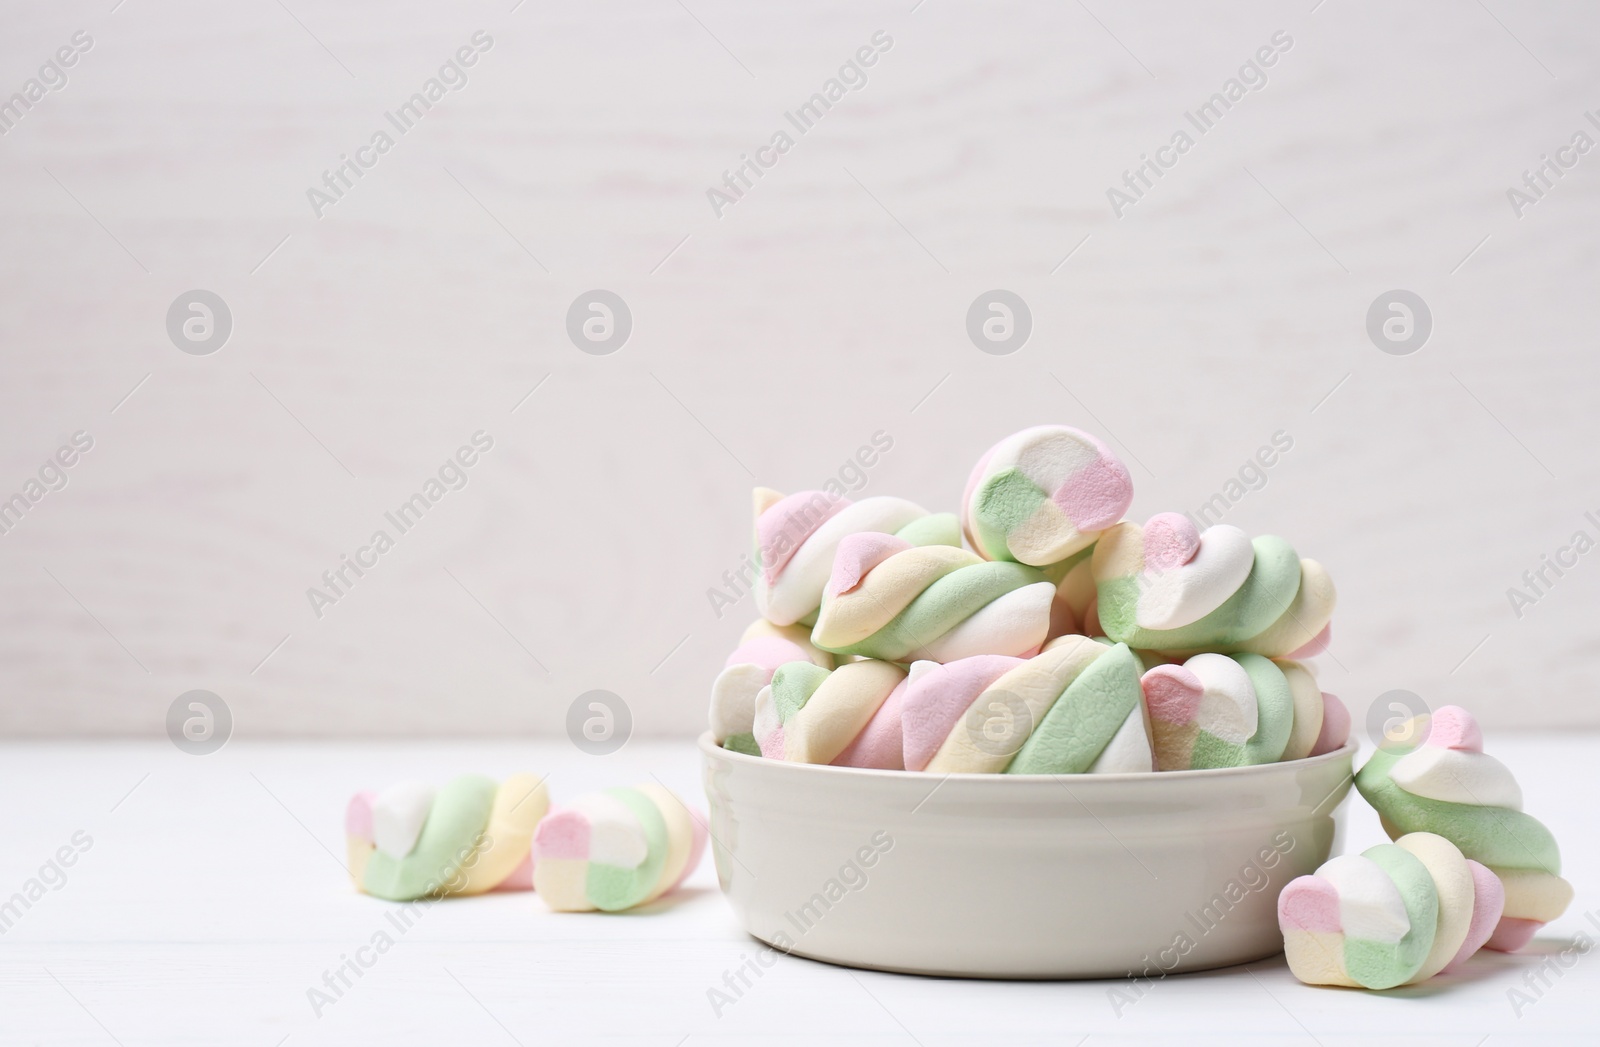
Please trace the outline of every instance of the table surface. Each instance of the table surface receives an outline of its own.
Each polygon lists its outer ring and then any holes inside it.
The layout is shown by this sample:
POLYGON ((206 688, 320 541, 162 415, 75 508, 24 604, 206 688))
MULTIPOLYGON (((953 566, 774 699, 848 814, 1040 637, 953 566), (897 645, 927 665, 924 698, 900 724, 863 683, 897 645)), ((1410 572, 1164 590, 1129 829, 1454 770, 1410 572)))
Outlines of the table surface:
MULTIPOLYGON (((1462 973, 1389 994, 1308 988, 1295 983, 1280 957, 1251 966, 1168 978, 1134 1001, 1127 982, 1006 983, 923 978, 844 969, 798 958, 781 958, 733 1004, 716 1013, 707 992, 756 950, 721 897, 709 858, 676 897, 638 915, 552 914, 530 893, 440 902, 401 934, 385 918, 393 905, 355 893, 341 867, 343 802, 351 792, 405 778, 439 779, 466 770, 547 772, 556 803, 593 788, 657 778, 704 803, 691 741, 635 741, 609 757, 585 756, 564 742, 326 743, 231 744, 209 757, 188 756, 163 741, 1 745, 0 902, 38 877, 54 883, 0 934, 0 1044, 433 1044, 468 1041, 485 1045, 746 1043, 957 1044, 1207 1043, 1572 1043, 1600 1035, 1600 959, 1564 950, 1600 937, 1600 841, 1569 783, 1600 756, 1600 735, 1500 735, 1489 747, 1519 775, 1529 809, 1552 827, 1563 846, 1564 873, 1578 891, 1572 909, 1520 955, 1480 954, 1462 973), (396 943, 318 1015, 307 995, 381 929, 396 943), (64 875, 40 870, 62 846, 77 850, 64 875)), ((1353 792, 1345 810, 1347 851, 1381 840, 1376 819, 1353 792)))

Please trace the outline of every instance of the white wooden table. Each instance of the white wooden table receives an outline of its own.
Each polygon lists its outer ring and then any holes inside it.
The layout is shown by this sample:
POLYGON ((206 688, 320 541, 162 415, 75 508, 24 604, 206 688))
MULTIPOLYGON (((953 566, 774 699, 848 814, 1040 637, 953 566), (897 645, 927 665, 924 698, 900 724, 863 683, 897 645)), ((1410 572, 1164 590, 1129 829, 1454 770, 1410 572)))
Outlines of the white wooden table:
MULTIPOLYGON (((1581 777, 1600 758, 1600 736, 1515 736, 1500 732, 1489 744, 1520 776, 1530 809, 1552 826, 1563 846, 1564 873, 1578 888, 1573 909, 1522 956, 1481 955, 1462 975, 1387 995, 1312 989, 1296 984, 1280 960, 1160 982, 1119 1014, 1109 994, 1127 983, 984 983, 852 971, 784 957, 719 1017, 706 992, 756 950, 720 896, 708 858, 676 900, 644 915, 552 915, 529 893, 442 902, 402 933, 385 919, 395 906, 354 893, 340 867, 343 800, 351 791, 404 777, 441 778, 462 771, 547 770, 556 802, 586 789, 658 777, 703 804, 696 754, 689 741, 634 743, 609 758, 585 757, 564 742, 231 744, 213 756, 193 758, 163 743, 8 744, 0 748, 0 892, 8 898, 80 830, 91 843, 65 875, 0 936, 0 1044, 388 1044, 520 1044, 843 1043, 862 1044, 1294 1043, 1417 1042, 1452 1044, 1576 1043, 1600 1033, 1600 956, 1590 953, 1534 990, 1523 979, 1581 930, 1600 940, 1600 888, 1600 848, 1581 777), (318 1016, 307 993, 382 928, 396 943, 318 1016), (1507 995, 1512 988, 1529 995, 1519 1009, 1507 995)), ((1348 803, 1347 850, 1379 841, 1376 819, 1354 796, 1348 803)))

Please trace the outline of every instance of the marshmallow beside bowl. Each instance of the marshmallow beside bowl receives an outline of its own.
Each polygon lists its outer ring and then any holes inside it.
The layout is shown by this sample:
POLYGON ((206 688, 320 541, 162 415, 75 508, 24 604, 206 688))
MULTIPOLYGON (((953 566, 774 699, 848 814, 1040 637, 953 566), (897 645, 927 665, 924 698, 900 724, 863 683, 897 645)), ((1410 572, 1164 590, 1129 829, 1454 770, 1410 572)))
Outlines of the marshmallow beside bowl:
POLYGON ((1283 951, 1275 900, 1290 879, 1312 872, 1330 856, 1341 829, 1340 803, 1351 786, 1354 744, 1308 759, 1236 768, 1101 775, 953 775, 812 765, 748 756, 719 748, 708 733, 700 738, 714 858, 720 883, 744 929, 776 950, 847 966, 932 975, 996 978, 1119 978, 1196 971, 1260 960, 1283 951))

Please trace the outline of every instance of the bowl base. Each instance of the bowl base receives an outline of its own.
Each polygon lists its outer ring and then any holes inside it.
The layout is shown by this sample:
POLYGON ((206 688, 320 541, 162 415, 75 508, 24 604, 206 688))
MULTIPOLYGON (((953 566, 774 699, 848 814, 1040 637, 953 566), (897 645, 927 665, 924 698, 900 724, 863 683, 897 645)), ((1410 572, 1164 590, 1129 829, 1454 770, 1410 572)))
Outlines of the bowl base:
MULTIPOLYGON (((796 946, 785 950, 783 946, 747 931, 750 937, 779 953, 840 967, 922 977, 973 980, 1018 981, 1132 981, 1126 970, 1116 970, 1041 972, 1036 970, 988 971, 881 964, 817 954, 796 946)), ((1238 957, 1203 961, 1193 964, 1182 963, 1174 969, 1162 973, 1161 977, 1198 973, 1256 963, 1282 955, 1281 945, 1271 950, 1238 957)))

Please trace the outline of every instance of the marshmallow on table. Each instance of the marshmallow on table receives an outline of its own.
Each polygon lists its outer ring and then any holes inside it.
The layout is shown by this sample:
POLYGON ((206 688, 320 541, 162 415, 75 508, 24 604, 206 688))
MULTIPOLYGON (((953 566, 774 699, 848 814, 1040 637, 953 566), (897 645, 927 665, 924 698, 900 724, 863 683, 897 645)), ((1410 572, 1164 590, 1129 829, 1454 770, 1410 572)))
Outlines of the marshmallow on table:
POLYGON ((804 660, 780 665, 756 699, 753 731, 761 756, 798 762, 903 770, 901 714, 906 671, 892 663, 864 658, 830 670, 804 660))
POLYGON ((1349 718, 1338 698, 1322 693, 1304 666, 1288 660, 1275 661, 1250 653, 1228 655, 1203 652, 1179 664, 1158 665, 1146 672, 1141 681, 1149 714, 1158 770, 1177 770, 1246 766, 1319 755, 1342 746, 1348 736, 1349 718))
POLYGON ((830 670, 834 664, 833 656, 811 645, 809 630, 799 625, 779 626, 760 618, 745 630, 739 646, 727 659, 724 668, 713 683, 710 707, 710 724, 715 743, 737 751, 759 752, 752 733, 755 697, 769 683, 776 667, 791 661, 806 661, 830 670))
POLYGON ((1072 427, 1042 424, 1005 437, 982 455, 969 476, 962 500, 962 526, 973 548, 986 559, 1010 561, 1041 567, 1062 561, 1094 542, 1098 533, 1120 520, 1132 499, 1132 482, 1126 467, 1099 440, 1072 427))
POLYGON ((533 831, 549 805, 541 779, 521 773, 499 785, 480 775, 461 776, 436 789, 422 783, 404 782, 378 793, 361 792, 350 800, 346 813, 347 852, 351 876, 359 889, 380 898, 402 901, 453 894, 475 894, 494 889, 525 889, 531 884, 530 847, 533 831))
POLYGON ((698 865, 706 842, 705 819, 690 812, 674 794, 653 782, 630 788, 615 788, 582 796, 568 806, 556 809, 540 822, 532 844, 534 888, 552 910, 563 912, 601 911, 616 912, 644 905, 675 889, 698 865))
POLYGON ((1271 657, 1305 657, 1325 647, 1336 594, 1330 578, 1317 561, 1300 559, 1293 548, 1281 538, 1266 536, 1251 539, 1235 526, 1218 524, 1200 533, 1190 519, 1180 514, 1161 512, 1143 526, 1127 521, 1105 531, 1095 545, 1091 568, 1097 587, 1095 613, 1106 636, 1133 646, 1170 653, 1253 653, 1271 657))
POLYGON ((902 539, 882 532, 849 535, 840 542, 811 638, 815 646, 838 655, 854 655, 904 662, 925 659, 944 662, 979 654, 1025 656, 1036 653, 1047 637, 1055 589, 1037 569, 1014 562, 986 561, 969 551, 951 546, 913 546, 902 539))
POLYGON ((1356 775, 1355 784, 1362 795, 1378 812, 1385 831, 1393 838, 1416 832, 1435 833, 1451 841, 1462 853, 1488 867, 1504 886, 1504 913, 1486 947, 1507 952, 1523 948, 1542 924, 1561 916, 1572 899, 1574 889, 1560 875, 1560 851, 1548 827, 1522 811, 1522 791, 1508 769, 1483 751, 1482 733, 1471 713, 1451 705, 1411 720, 1391 734, 1356 775), (1416 748, 1407 750, 1402 740, 1425 739, 1416 748))
POLYGON ((809 624, 815 619, 840 541, 848 535, 861 532, 883 532, 900 535, 908 544, 960 545, 959 525, 953 514, 932 514, 908 500, 887 496, 873 496, 857 502, 823 491, 804 491, 785 496, 764 487, 754 491, 756 553, 759 569, 754 588, 757 609, 764 618, 778 625, 809 624))
POLYGON ((1402 836, 1393 844, 1381 844, 1358 855, 1335 856, 1313 874, 1290 881, 1278 899, 1279 923, 1285 937, 1285 955, 1293 975, 1306 984, 1384 989, 1420 982, 1460 965, 1487 942, 1501 915, 1504 896, 1499 880, 1484 866, 1465 857, 1455 845, 1440 835, 1422 832, 1402 836))
POLYGON ((548 793, 541 778, 525 773, 509 776, 497 788, 482 842, 472 857, 463 865, 461 882, 450 889, 450 894, 473 895, 495 890, 529 889, 532 885, 531 843, 536 828, 549 809, 548 793))
POLYGON ((405 856, 414 848, 433 802, 435 791, 432 785, 422 782, 406 781, 392 785, 376 796, 371 809, 371 842, 390 855, 405 856))

